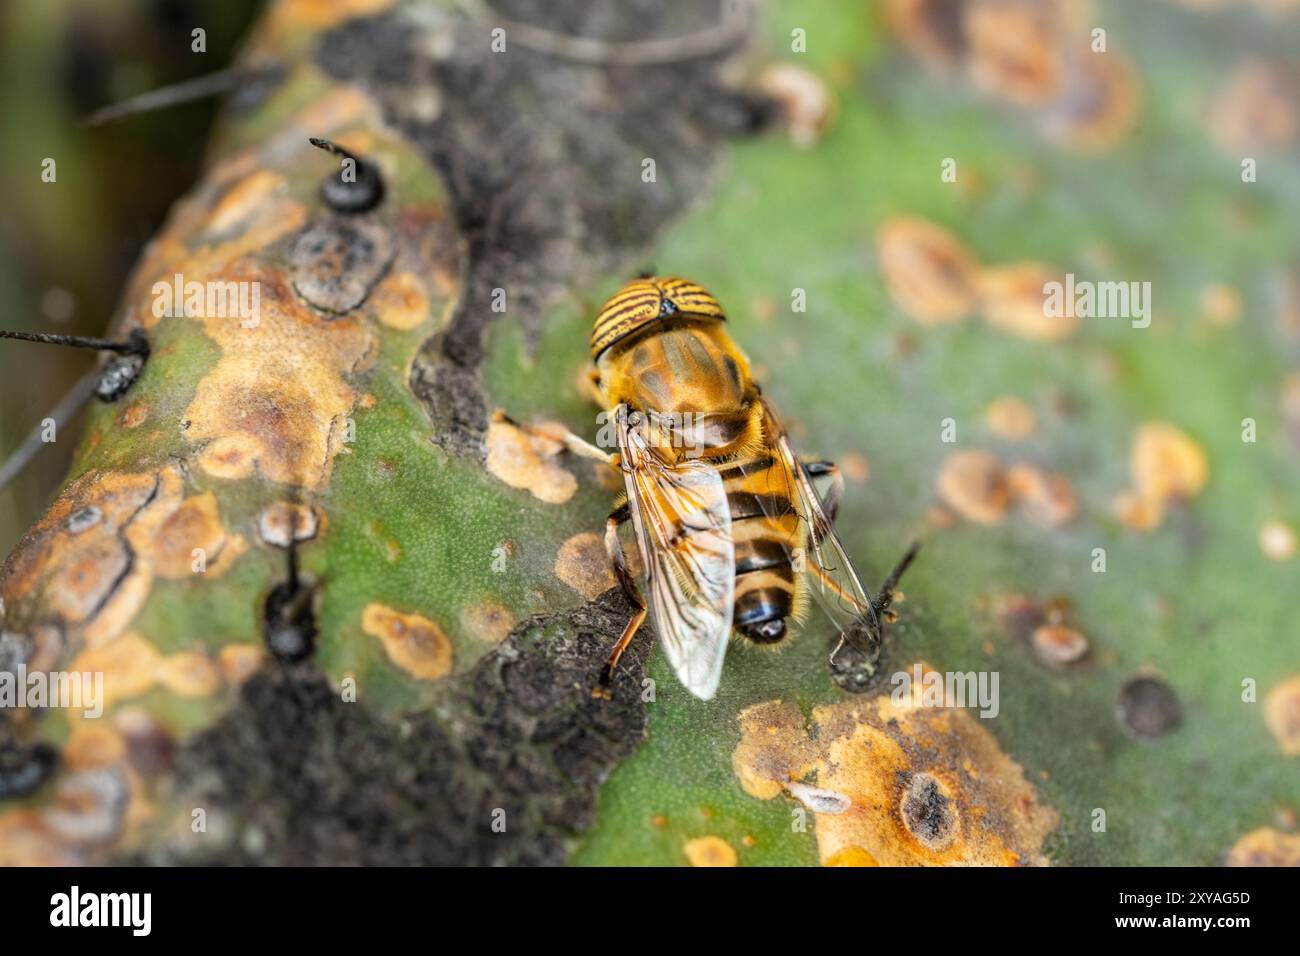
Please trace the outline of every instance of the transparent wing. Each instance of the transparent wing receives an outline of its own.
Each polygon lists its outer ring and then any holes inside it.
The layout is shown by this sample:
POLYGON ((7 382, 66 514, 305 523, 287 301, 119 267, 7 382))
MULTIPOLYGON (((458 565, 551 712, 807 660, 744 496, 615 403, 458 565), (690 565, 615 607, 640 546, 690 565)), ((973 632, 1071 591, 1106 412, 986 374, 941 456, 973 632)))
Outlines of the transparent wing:
POLYGON ((647 572, 648 607, 668 660, 682 684, 698 697, 711 700, 717 688, 731 628, 735 585, 735 560, 729 507, 723 482, 714 467, 698 460, 666 463, 647 441, 642 428, 644 417, 621 406, 615 416, 624 479, 638 542, 647 572))
MULTIPOLYGON (((785 495, 767 495, 760 498, 771 511, 777 510, 774 502, 784 499, 792 503, 805 534, 797 536, 804 544, 804 553, 791 555, 795 569, 804 571, 811 595, 836 625, 842 636, 849 633, 879 635, 879 625, 869 596, 823 509, 820 498, 791 445, 788 435, 775 416, 770 406, 764 400, 765 426, 773 453, 774 473, 778 475, 785 495)), ((774 519, 784 516, 769 512, 774 519)))

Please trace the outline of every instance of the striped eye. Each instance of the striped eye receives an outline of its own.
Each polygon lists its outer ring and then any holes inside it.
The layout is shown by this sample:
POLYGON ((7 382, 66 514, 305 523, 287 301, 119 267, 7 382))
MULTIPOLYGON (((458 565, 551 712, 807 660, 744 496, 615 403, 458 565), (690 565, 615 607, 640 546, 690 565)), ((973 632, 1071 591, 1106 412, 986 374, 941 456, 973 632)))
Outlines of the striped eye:
POLYGON ((591 349, 594 359, 612 344, 633 334, 652 322, 679 313, 707 319, 725 320, 721 306, 707 290, 692 281, 673 277, 637 278, 628 283, 606 302, 597 315, 591 337, 591 349))

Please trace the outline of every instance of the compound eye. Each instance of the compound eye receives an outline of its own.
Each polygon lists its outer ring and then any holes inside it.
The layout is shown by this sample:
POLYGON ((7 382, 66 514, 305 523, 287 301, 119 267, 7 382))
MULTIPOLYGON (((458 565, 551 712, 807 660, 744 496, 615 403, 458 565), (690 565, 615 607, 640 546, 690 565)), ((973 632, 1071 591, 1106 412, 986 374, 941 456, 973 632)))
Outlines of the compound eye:
POLYGON ((677 306, 670 298, 662 297, 659 313, 660 318, 673 314, 677 311, 677 306))

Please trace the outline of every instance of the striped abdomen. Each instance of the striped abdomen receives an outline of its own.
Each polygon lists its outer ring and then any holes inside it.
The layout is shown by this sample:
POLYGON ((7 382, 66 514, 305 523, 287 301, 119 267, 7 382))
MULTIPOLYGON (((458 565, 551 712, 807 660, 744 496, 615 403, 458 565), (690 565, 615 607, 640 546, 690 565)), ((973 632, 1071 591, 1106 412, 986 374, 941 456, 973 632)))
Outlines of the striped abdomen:
POLYGON ((759 643, 773 643, 785 637, 787 619, 802 609, 803 597, 797 575, 792 565, 791 554, 802 548, 804 531, 791 500, 792 489, 788 488, 788 472, 771 458, 762 457, 746 461, 727 462, 719 467, 730 506, 735 553, 736 577, 733 625, 741 634, 759 643))

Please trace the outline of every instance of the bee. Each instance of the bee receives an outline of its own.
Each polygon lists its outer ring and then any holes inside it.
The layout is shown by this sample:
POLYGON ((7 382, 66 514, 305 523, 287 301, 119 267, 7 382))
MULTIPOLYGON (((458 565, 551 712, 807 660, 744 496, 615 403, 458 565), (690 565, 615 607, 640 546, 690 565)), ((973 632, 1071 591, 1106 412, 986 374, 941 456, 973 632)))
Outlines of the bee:
POLYGON ((712 699, 720 682, 724 656, 733 631, 754 644, 774 645, 788 639, 791 621, 802 620, 810 598, 823 608, 839 632, 831 658, 851 647, 870 672, 881 652, 883 614, 893 586, 916 551, 909 552, 873 603, 832 527, 843 491, 843 478, 833 462, 802 462, 792 449, 789 437, 753 379, 748 359, 729 335, 721 303, 701 285, 683 278, 642 276, 624 285, 598 312, 591 331, 589 389, 602 406, 605 428, 613 431, 612 454, 570 433, 565 442, 572 451, 608 462, 621 470, 626 492, 607 519, 604 541, 616 578, 636 610, 610 654, 597 693, 609 685, 620 658, 649 614, 671 667, 684 687, 700 699, 712 699), (630 571, 618 532, 630 520, 645 570, 647 601, 630 571), (814 487, 814 479, 827 479, 825 498, 814 487))

